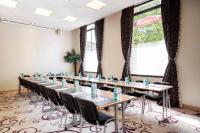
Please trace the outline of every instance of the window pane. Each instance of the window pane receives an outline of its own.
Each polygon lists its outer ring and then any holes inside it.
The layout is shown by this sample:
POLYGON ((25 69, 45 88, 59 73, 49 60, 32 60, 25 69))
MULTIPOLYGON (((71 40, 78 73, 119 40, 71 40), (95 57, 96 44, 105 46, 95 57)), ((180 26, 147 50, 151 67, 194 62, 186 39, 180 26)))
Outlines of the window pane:
MULTIPOLYGON (((166 49, 164 38, 162 23, 161 13, 161 9, 159 8, 142 14, 140 14, 134 17, 133 41, 133 45, 131 59, 131 66, 130 64, 132 74, 147 75, 154 75, 163 76, 168 62, 168 55, 166 49)), ((139 11, 140 7, 142 8, 141 10, 145 8, 145 5, 143 5, 139 7, 138 8, 139 11)))
POLYGON ((94 44, 95 43, 96 45, 96 41, 95 30, 92 30, 92 43, 94 44))
POLYGON ((162 23, 161 13, 161 9, 160 8, 149 12, 135 16, 134 19, 134 23, 133 40, 133 44, 136 45, 144 45, 144 44, 148 45, 150 43, 148 42, 153 42, 162 41, 164 39, 162 23))
POLYGON ((87 40, 85 53, 84 64, 84 71, 95 72, 97 71, 97 67, 98 63, 97 59, 96 46, 96 42, 95 31, 94 27, 95 25, 93 24, 88 26, 87 27, 88 31, 87 32, 87 37, 86 41, 87 40))
POLYGON ((85 55, 84 64, 84 70, 87 71, 92 72, 96 72, 97 70, 97 66, 98 64, 96 51, 93 51, 89 50, 91 51, 86 51, 85 55))
POLYGON ((131 63, 131 72, 132 74, 149 75, 154 75, 163 76, 168 62, 168 57, 165 45, 164 46, 164 41, 162 41, 158 43, 153 45, 147 45, 138 47, 134 47, 132 48, 131 63))
POLYGON ((155 6, 161 4, 161 0, 154 0, 152 1, 137 7, 134 9, 134 12, 137 13, 139 12, 147 9, 155 6))
POLYGON ((91 37, 92 31, 87 31, 87 40, 86 38, 87 42, 87 43, 91 43, 92 42, 92 38, 91 37))
POLYGON ((89 30, 95 27, 95 26, 96 25, 92 24, 87 26, 87 30, 89 30))

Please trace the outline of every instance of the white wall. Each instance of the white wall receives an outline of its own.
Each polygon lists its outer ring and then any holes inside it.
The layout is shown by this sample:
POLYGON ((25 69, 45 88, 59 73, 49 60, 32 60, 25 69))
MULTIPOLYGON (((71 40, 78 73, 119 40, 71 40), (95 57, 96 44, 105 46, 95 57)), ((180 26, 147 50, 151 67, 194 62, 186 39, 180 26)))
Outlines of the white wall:
POLYGON ((55 34, 55 31, 51 30, 44 29, 13 24, 0 23, 0 90, 12 90, 17 88, 17 79, 19 74, 22 73, 33 74, 37 72, 45 74, 49 72, 54 72, 56 73, 64 71, 71 71, 72 69, 70 64, 64 63, 63 58, 66 51, 72 49, 72 32, 63 32, 59 35, 55 34))
POLYGON ((103 68, 103 75, 107 77, 111 74, 120 79, 121 78, 124 64, 124 60, 121 47, 121 30, 120 26, 121 12, 116 13, 108 17, 107 16, 105 20, 104 35, 103 54, 102 60, 103 68))
POLYGON ((181 36, 180 47, 178 56, 177 61, 178 72, 179 84, 182 96, 182 102, 187 105, 197 106, 200 107, 200 77, 200 14, 199 16, 200 10, 200 1, 198 0, 180 0, 182 1, 182 5, 181 26, 181 36))
MULTIPOLYGON (((177 60, 178 74, 179 84, 182 97, 182 103, 188 105, 193 106, 200 107, 200 95, 199 97, 200 91, 200 51, 200 28, 199 24, 200 24, 200 0, 181 0, 182 3, 181 8, 181 33, 180 48, 178 54, 177 60)), ((102 63, 103 67, 103 75, 107 77, 110 73, 121 79, 122 70, 123 70, 124 61, 121 48, 121 37, 120 24, 121 12, 119 12, 105 18, 104 36, 103 53, 102 63)), ((79 52, 79 29, 73 31, 75 43, 75 47, 79 52)), ((161 78, 150 78, 151 82, 157 81, 161 81, 161 78)), ((134 77, 133 76, 134 80, 140 80, 144 77, 134 77)))

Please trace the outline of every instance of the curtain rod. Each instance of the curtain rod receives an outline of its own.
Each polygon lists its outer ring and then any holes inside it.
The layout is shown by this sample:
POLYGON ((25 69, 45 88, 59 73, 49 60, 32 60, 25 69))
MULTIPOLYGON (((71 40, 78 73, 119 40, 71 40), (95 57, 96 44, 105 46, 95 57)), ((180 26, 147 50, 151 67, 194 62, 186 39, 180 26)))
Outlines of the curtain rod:
POLYGON ((44 26, 40 26, 38 25, 25 23, 11 20, 5 19, 1 17, 0 18, 0 23, 3 22, 13 23, 16 24, 28 26, 40 28, 44 29, 53 30, 55 31, 59 29, 46 27, 44 26))

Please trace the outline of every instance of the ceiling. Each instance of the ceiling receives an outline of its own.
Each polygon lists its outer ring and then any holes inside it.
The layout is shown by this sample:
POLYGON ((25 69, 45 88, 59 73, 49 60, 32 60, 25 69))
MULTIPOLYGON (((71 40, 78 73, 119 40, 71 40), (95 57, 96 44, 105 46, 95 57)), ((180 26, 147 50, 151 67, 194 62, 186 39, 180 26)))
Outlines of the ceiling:
POLYGON ((107 6, 99 10, 95 10, 85 6, 88 3, 92 1, 90 0, 16 0, 18 3, 16 8, 5 7, 0 5, 0 17, 2 17, 9 20, 16 21, 21 23, 32 24, 45 27, 58 29, 67 30, 72 30, 78 28, 83 25, 91 23, 97 20, 116 12, 121 10, 129 6, 143 2, 144 0, 99 0, 107 4, 107 6), (36 8, 41 8, 48 9, 53 11, 52 15, 48 17, 40 16, 34 14, 34 12, 36 8), (78 20, 74 22, 67 22, 63 20, 67 16, 72 16, 78 18, 78 20))

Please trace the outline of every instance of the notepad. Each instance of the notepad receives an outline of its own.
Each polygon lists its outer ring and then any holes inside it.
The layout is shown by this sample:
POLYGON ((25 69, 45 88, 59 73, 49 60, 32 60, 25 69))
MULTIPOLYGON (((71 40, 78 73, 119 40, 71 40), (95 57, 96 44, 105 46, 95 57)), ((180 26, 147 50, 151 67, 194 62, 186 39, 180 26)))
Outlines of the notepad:
POLYGON ((45 86, 49 88, 53 87, 57 87, 59 85, 48 85, 50 86, 45 86))
POLYGON ((68 89, 69 88, 62 88, 58 89, 54 89, 57 91, 64 91, 68 89))

